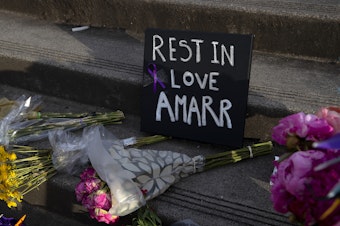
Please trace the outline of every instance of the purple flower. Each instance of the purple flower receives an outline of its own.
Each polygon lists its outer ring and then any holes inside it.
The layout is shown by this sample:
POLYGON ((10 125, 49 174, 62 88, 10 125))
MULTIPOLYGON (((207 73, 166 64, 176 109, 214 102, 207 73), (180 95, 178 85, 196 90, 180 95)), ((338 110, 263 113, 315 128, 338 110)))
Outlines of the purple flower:
POLYGON ((317 141, 322 140, 331 136, 333 132, 333 127, 329 125, 325 119, 319 118, 316 116, 311 114, 307 114, 307 115, 301 112, 286 117, 280 120, 278 125, 273 128, 272 133, 272 138, 278 143, 282 145, 286 145, 288 136, 297 136, 300 138, 305 139, 311 141, 317 141))

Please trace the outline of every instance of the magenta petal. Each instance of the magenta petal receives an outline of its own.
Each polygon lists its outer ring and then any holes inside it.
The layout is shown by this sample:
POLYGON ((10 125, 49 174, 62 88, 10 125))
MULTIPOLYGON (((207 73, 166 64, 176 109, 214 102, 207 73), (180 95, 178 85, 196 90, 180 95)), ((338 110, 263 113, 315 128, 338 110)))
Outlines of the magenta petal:
POLYGON ((327 149, 340 149, 340 133, 337 134, 326 140, 319 142, 314 142, 313 145, 314 148, 327 149))

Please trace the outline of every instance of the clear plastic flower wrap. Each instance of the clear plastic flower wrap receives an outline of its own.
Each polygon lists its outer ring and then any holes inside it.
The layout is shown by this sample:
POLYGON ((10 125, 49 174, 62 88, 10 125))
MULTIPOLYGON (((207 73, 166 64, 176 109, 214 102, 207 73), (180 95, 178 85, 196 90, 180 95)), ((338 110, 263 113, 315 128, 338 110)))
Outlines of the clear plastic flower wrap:
POLYGON ((13 104, 11 110, 1 119, 0 124, 0 144, 6 145, 7 146, 11 141, 12 143, 13 139, 16 135, 17 130, 23 126, 28 126, 20 123, 25 119, 27 113, 33 110, 38 107, 41 103, 41 96, 35 96, 27 97, 23 95, 17 99, 13 104))
POLYGON ((48 135, 50 144, 52 147, 53 152, 52 153, 52 160, 54 167, 57 171, 73 175, 79 174, 85 167, 89 161, 86 153, 84 150, 88 142, 80 136, 77 136, 64 130, 51 130, 48 135))
POLYGON ((34 96, 27 98, 23 96, 14 101, 10 101, 11 105, 10 111, 7 104, 0 122, 0 144, 4 145, 13 144, 22 144, 47 138, 50 131, 58 129, 69 130, 76 130, 95 124, 101 124, 105 125, 112 124, 120 124, 124 118, 124 112, 117 110, 117 111, 102 113, 93 112, 89 113, 69 113, 47 112, 43 112, 37 111, 42 102, 40 96, 34 96))

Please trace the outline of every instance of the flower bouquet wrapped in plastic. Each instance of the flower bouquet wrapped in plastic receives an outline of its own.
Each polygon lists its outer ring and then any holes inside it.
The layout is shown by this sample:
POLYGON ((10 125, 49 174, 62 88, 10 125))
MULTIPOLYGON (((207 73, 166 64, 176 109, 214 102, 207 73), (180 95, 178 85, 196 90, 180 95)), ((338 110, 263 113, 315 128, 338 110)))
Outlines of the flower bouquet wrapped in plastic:
POLYGON ((108 130, 101 126, 86 127, 81 138, 68 135, 62 132, 51 132, 49 138, 53 148, 53 161, 55 166, 58 170, 70 172, 71 165, 84 165, 87 157, 101 180, 108 186, 111 195, 110 199, 111 203, 110 208, 105 210, 113 216, 124 216, 133 212, 143 206, 149 200, 161 194, 165 191, 174 183, 186 176, 215 167, 224 165, 245 159, 267 154, 271 153, 272 149, 272 143, 268 142, 262 143, 232 151, 225 152, 209 156, 205 156, 199 155, 194 157, 190 157, 182 153, 170 151, 160 151, 144 149, 129 148, 125 148, 122 142, 114 137, 108 130))
POLYGON ((339 182, 340 180, 340 126, 340 108, 323 108, 316 114, 306 114, 302 112, 290 115, 280 120, 278 125, 273 128, 273 140, 282 145, 287 146, 287 152, 278 159, 275 163, 276 168, 271 178, 271 197, 273 204, 275 210, 282 213, 291 213, 290 220, 307 225, 333 226, 340 222, 339 182))
POLYGON ((120 111, 116 111, 105 113, 98 113, 94 112, 90 113, 66 113, 44 112, 38 111, 42 103, 41 97, 37 96, 27 97, 23 95, 15 101, 4 101, 2 106, 0 101, 0 107, 2 107, 3 116, 0 120, 0 144, 6 145, 11 144, 20 144, 47 138, 49 131, 57 129, 72 130, 80 129, 91 125, 100 124, 104 125, 115 124, 120 124, 124 118, 124 114, 120 111))

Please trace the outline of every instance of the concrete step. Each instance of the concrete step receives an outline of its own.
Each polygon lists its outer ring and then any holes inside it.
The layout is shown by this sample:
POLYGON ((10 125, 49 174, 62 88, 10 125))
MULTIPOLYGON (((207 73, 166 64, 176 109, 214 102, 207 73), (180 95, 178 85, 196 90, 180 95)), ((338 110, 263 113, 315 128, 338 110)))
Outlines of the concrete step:
POLYGON ((61 0, 57 2, 51 0, 47 1, 33 0, 28 1, 14 0, 3 0, 0 8, 2 9, 24 13, 61 24, 88 25, 96 27, 121 28, 133 33, 142 39, 144 30, 149 27, 168 29, 208 31, 214 31, 230 33, 254 34, 256 38, 254 48, 258 50, 308 57, 324 58, 335 61, 339 58, 340 44, 340 4, 338 0, 326 0, 322 1, 314 0, 175 0, 171 1, 165 0, 132 0, 128 1, 120 0, 103 1, 94 3, 89 0, 61 0))
MULTIPOLYGON (((114 107, 129 113, 139 114, 140 109, 140 97, 143 69, 143 55, 144 47, 143 43, 128 36, 124 31, 118 30, 93 28, 80 32, 71 32, 71 26, 63 25, 57 25, 29 17, 1 11, 0 16, 0 27, 2 32, 0 38, 0 82, 30 90, 90 104, 107 107, 114 107)), ((340 69, 339 64, 291 58, 254 51, 251 68, 248 107, 249 112, 259 112, 272 115, 280 115, 298 111, 305 111, 312 112, 325 105, 339 105, 340 69)))

